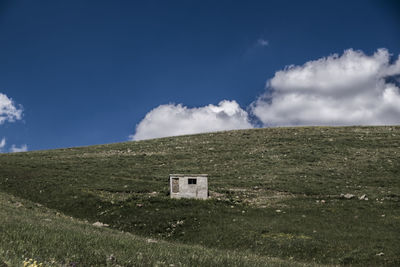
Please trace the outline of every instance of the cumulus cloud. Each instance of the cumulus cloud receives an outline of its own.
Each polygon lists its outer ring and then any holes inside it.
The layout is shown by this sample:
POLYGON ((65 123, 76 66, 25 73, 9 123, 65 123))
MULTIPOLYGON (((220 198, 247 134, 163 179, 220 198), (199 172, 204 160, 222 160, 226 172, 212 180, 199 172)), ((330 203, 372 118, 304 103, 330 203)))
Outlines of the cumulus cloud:
POLYGON ((211 104, 203 107, 193 108, 186 107, 181 104, 176 105, 174 104, 161 105, 149 112, 141 122, 137 125, 135 134, 130 137, 133 140, 138 140, 163 137, 199 133, 227 130, 250 128, 254 127, 249 123, 248 113, 242 109, 236 101, 223 100, 216 106, 211 104))
MULTIPOLYGON (((336 54, 308 62, 300 66, 289 66, 282 70, 275 73, 274 77, 267 82, 266 92, 250 105, 250 115, 239 106, 236 101, 222 101, 216 106, 212 105, 196 108, 188 108, 180 104, 161 105, 149 112, 136 128, 136 133, 129 137, 133 140, 137 140, 187 134, 236 129, 253 128, 248 116, 258 117, 263 126, 331 125, 381 125, 400 124, 400 56, 394 61, 386 49, 379 49, 372 55, 367 55, 360 51, 349 49, 341 55, 336 54)), ((262 41, 268 42, 260 39, 258 45, 263 45, 262 41)))
POLYGON ((7 95, 0 93, 0 125, 7 121, 12 122, 16 120, 20 120, 22 116, 22 109, 21 107, 17 107, 15 103, 11 99, 7 97, 7 95))
POLYGON ((28 149, 27 145, 25 144, 23 145, 19 147, 18 147, 14 145, 11 146, 10 151, 11 153, 20 152, 26 152, 28 149))
POLYGON ((0 152, 2 152, 4 147, 5 147, 6 143, 6 139, 3 137, 0 142, 0 152))
POLYGON ((301 66, 291 66, 275 73, 274 77, 267 82, 267 92, 256 100, 252 105, 251 110, 254 115, 260 119, 264 126, 293 125, 377 125, 400 124, 400 89, 398 85, 398 78, 400 74, 400 56, 395 62, 391 62, 391 57, 387 49, 379 49, 373 55, 369 56, 360 51, 349 49, 340 56, 336 54, 331 56, 308 62, 301 66))

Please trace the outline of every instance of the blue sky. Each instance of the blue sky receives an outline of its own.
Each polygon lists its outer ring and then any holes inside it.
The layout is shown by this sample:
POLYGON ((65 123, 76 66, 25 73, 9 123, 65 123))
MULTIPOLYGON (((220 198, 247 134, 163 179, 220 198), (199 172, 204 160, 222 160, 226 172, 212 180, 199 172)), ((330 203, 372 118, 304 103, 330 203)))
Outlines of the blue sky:
MULTIPOLYGON (((286 87, 274 76, 288 65, 300 66, 337 53, 340 61, 375 58, 381 66, 394 65, 400 52, 400 5, 394 1, 370 1, 366 0, 344 1, 107 1, 4 1, 0 1, 0 92, 13 101, 13 106, 23 111, 21 119, 10 119, 0 124, 0 140, 7 140, 2 152, 9 151, 12 145, 20 147, 26 144, 29 150, 35 150, 120 142, 135 138, 135 126, 142 122, 144 133, 161 129, 144 122, 146 114, 153 116, 153 124, 161 110, 150 111, 162 105, 164 114, 171 112, 184 112, 188 121, 202 120, 197 129, 208 123, 209 109, 231 116, 227 109, 231 109, 235 117, 228 126, 214 129, 247 128, 245 120, 256 126, 320 124, 369 124, 382 124, 382 115, 342 122, 335 112, 349 107, 332 107, 335 117, 328 120, 282 117, 282 105, 271 108, 256 102, 272 91, 265 83, 272 80, 278 91, 286 87), (376 54, 379 48, 384 48, 389 55, 388 63, 376 54), (257 103, 264 108, 249 110, 257 103), (345 60, 344 51, 352 50, 345 60), (218 106, 222 100, 232 101, 218 106), (194 119, 198 111, 204 115, 194 119)), ((396 124, 397 109, 384 107, 394 119, 387 123, 396 124)), ((397 80, 398 70, 386 71, 397 80)), ((213 123, 227 122, 219 117, 213 123)), ((335 57, 326 61, 336 65, 335 57)), ((173 127, 189 127, 184 123, 173 127)), ((397 98, 396 89, 391 90, 397 98)), ((327 75, 318 74, 321 79, 327 75)), ((386 77, 378 76, 379 81, 386 77)))

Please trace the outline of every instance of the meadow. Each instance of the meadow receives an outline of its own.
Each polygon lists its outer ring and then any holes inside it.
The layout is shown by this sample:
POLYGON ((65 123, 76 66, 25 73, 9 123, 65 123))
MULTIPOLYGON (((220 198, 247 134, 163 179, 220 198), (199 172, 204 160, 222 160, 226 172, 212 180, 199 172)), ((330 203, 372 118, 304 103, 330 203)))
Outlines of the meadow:
POLYGON ((5 265, 17 265, 30 258, 51 266, 74 264, 78 266, 135 266, 139 265, 192 266, 197 265, 252 266, 347 265, 373 265, 400 266, 400 126, 384 126, 379 127, 302 127, 255 129, 202 134, 94 146, 10 154, 0 154, 0 257, 5 265), (210 200, 178 200, 169 198, 169 173, 208 173, 209 179, 210 200), (92 226, 97 221, 109 225, 105 227, 92 226))

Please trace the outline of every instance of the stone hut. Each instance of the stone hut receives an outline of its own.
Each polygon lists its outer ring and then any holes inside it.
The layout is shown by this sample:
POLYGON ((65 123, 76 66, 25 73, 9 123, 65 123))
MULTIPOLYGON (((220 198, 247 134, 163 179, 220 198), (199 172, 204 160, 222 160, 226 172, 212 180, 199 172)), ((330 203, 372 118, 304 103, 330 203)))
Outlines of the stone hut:
POLYGON ((208 199, 208 180, 207 174, 170 174, 170 194, 171 198, 187 198, 204 199, 208 199))

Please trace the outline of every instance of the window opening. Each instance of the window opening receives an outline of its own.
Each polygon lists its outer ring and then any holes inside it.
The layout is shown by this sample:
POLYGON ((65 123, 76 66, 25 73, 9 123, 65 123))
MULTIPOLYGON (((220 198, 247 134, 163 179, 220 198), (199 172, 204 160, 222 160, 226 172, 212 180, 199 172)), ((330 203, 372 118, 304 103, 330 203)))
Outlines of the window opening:
POLYGON ((197 179, 193 178, 189 178, 188 180, 188 184, 197 184, 197 179))

